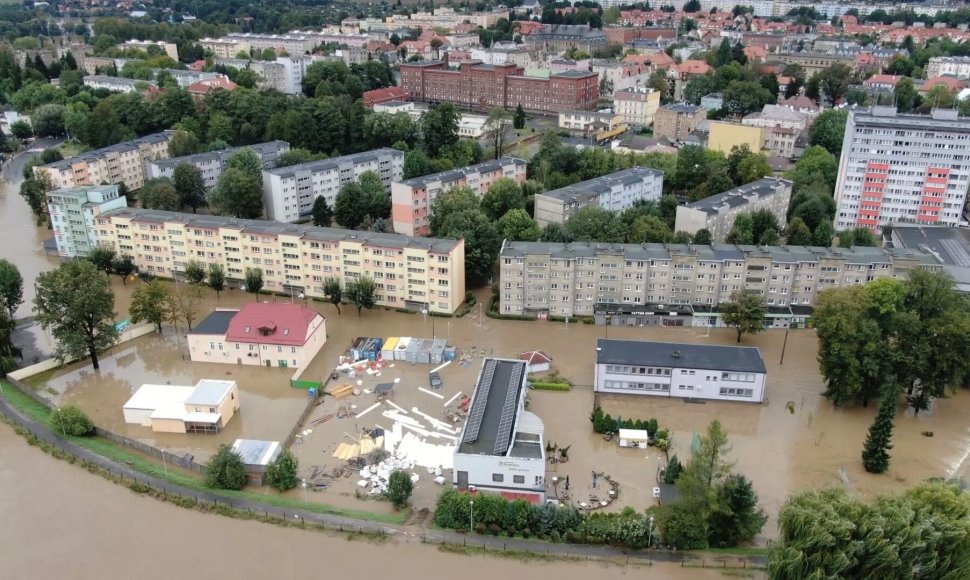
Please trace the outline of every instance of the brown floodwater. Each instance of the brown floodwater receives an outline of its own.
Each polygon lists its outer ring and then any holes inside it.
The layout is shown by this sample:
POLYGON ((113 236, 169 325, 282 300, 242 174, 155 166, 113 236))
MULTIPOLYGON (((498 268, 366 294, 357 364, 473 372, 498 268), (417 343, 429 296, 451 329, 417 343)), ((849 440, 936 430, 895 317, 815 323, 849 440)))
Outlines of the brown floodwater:
POLYGON ((650 567, 622 566, 593 562, 525 562, 485 556, 444 553, 411 540, 392 540, 382 544, 346 540, 340 536, 233 519, 187 510, 130 492, 82 469, 54 459, 29 446, 6 425, 0 424, 0 519, 5 523, 0 529, 0 577, 23 580, 65 577, 81 580, 152 579, 166 580, 190 570, 193 576, 260 580, 267 578, 303 579, 336 573, 354 578, 428 578, 454 576, 456 571, 469 580, 522 577, 524 573, 534 580, 588 578, 607 570, 611 576, 679 580, 723 578, 719 570, 685 569, 676 564, 657 563, 650 567))
POLYGON ((0 248, 0 256, 16 265, 24 278, 24 303, 15 313, 15 318, 22 318, 30 315, 34 293, 33 281, 39 273, 55 268, 60 263, 56 255, 48 256, 43 249, 43 241, 52 237, 52 232, 45 226, 36 227, 33 215, 29 207, 19 194, 19 181, 14 184, 0 178, 0 248))

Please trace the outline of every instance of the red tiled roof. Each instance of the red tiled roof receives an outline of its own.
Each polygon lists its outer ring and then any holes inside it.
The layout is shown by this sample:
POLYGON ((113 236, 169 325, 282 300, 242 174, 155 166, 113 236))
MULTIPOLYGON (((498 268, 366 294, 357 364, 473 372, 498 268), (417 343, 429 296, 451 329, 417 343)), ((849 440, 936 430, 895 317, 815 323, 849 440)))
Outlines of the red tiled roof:
POLYGON ((542 351, 527 351, 529 352, 524 352, 519 355, 519 359, 527 361, 531 364, 539 364, 552 362, 551 357, 542 351))
POLYGON ((967 82, 955 77, 943 75, 930 78, 925 81, 920 88, 920 91, 927 92, 931 91, 935 86, 942 85, 946 87, 951 92, 957 91, 967 87, 967 82))
POLYGON ((231 319, 225 340, 232 342, 271 344, 291 346, 302 346, 305 342, 309 326, 316 317, 321 315, 317 312, 299 304, 273 303, 248 303, 231 319))
POLYGON ((368 108, 372 108, 374 104, 378 104, 390 101, 401 100, 407 100, 407 92, 402 88, 397 86, 390 87, 364 92, 362 96, 364 106, 368 108))
POLYGON ((218 89, 223 89, 228 91, 232 91, 239 87, 238 85, 226 77, 218 77, 218 78, 203 80, 192 84, 186 89, 191 93, 204 95, 213 90, 218 89))
POLYGON ((863 81, 863 85, 867 85, 886 84, 894 86, 897 84, 902 77, 898 75, 877 74, 863 81))

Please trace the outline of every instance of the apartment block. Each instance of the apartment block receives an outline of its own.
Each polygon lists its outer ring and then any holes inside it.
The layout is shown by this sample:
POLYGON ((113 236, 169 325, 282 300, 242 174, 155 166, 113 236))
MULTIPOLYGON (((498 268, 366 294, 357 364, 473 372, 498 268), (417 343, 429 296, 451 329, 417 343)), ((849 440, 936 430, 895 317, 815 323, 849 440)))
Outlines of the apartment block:
POLYGON ((177 46, 175 43, 167 43, 162 41, 140 40, 129 40, 119 45, 121 49, 133 49, 147 52, 151 49, 153 51, 157 49, 170 58, 177 62, 179 58, 177 46))
POLYGON ((764 131, 761 127, 723 121, 710 121, 709 126, 709 132, 707 148, 716 151, 729 155, 735 147, 747 146, 751 152, 760 153, 765 140, 764 131))
POLYGON ((400 85, 413 101, 450 102, 469 109, 489 109, 495 107, 510 109, 521 104, 524 110, 537 113, 556 113, 569 110, 595 110, 599 95, 598 77, 595 73, 573 71, 552 75, 547 78, 524 76, 524 69, 514 64, 485 65, 478 61, 461 62, 457 70, 449 69, 445 63, 436 61, 401 64, 400 70, 400 85))
POLYGON ((64 188, 91 185, 124 183, 129 190, 138 190, 145 182, 145 165, 147 161, 169 158, 168 144, 174 132, 169 130, 91 151, 70 158, 33 168, 36 175, 46 174, 54 188, 64 188))
POLYGON ((813 306, 819 291, 863 283, 882 277, 905 279, 913 268, 940 269, 940 265, 932 256, 916 250, 863 247, 845 249, 789 246, 767 247, 716 244, 705 246, 670 244, 634 244, 517 242, 505 241, 500 252, 500 313, 540 317, 591 316, 602 306, 636 311, 627 324, 672 324, 662 316, 681 307, 687 311, 686 320, 693 317, 707 326, 715 318, 717 305, 728 301, 733 292, 745 289, 763 294, 769 309, 780 308, 790 315, 792 309, 813 306))
POLYGON ((283 92, 290 94, 302 94, 302 80, 305 75, 307 67, 312 63, 311 57, 299 54, 295 56, 278 56, 275 61, 278 65, 282 65, 283 69, 283 76, 285 80, 283 92))
POLYGON ((59 256, 66 258, 74 258, 87 256, 93 248, 98 247, 97 230, 94 226, 96 218, 106 211, 127 207, 127 199, 119 194, 117 185, 98 185, 57 189, 46 194, 47 206, 59 256))
POLYGON ((90 75, 82 77, 84 86, 94 89, 104 89, 117 92, 126 93, 131 93, 140 92, 149 87, 158 87, 154 81, 127 78, 123 77, 115 77, 107 75, 90 75))
POLYGON ((131 255, 138 269, 166 278, 182 277, 187 260, 224 266, 230 289, 242 289, 247 268, 262 269, 265 291, 287 295, 323 298, 323 280, 332 277, 340 279, 344 285, 358 277, 369 276, 376 281, 378 306, 453 313, 465 298, 464 241, 409 237, 399 235, 308 226, 184 213, 126 208, 104 213, 95 220, 99 245, 113 248, 117 253, 131 255))
POLYGON ((316 197, 324 197, 331 208, 335 206, 336 196, 344 184, 358 180, 365 171, 373 171, 378 174, 389 194, 392 182, 401 180, 403 176, 403 152, 387 148, 263 171, 263 195, 268 218, 285 222, 293 222, 310 214, 316 197))
POLYGON ((789 159, 795 156, 795 144, 799 137, 811 124, 812 117, 806 113, 800 112, 788 107, 779 105, 765 105, 762 111, 750 114, 743 118, 742 125, 762 128, 763 142, 761 146, 770 155, 789 159))
POLYGON ((682 231, 693 234, 702 229, 710 231, 714 242, 720 243, 724 242, 733 225, 738 214, 746 212, 751 213, 764 209, 769 210, 781 224, 785 224, 792 191, 792 182, 774 178, 765 178, 689 204, 677 207, 675 226, 675 231, 682 231))
POLYGON ((700 122, 706 119, 706 112, 702 107, 683 104, 669 104, 659 107, 654 116, 654 122, 653 133, 656 138, 665 138, 671 142, 682 142, 696 129, 700 122))
POLYGON ((934 57, 930 58, 926 68, 926 78, 931 78, 948 75, 963 79, 970 79, 970 57, 962 56, 952 56, 950 57, 934 57))
POLYGON ((281 92, 286 92, 290 84, 287 77, 287 69, 283 64, 273 61, 265 61, 230 58, 217 58, 214 64, 239 69, 249 69, 256 73, 258 78, 256 85, 257 89, 272 89, 281 92))
POLYGON ((199 42, 205 52, 209 52, 216 58, 234 58, 240 53, 250 54, 252 48, 248 41, 235 38, 221 38, 217 39, 209 38, 203 38, 199 42))
POLYGON ((176 167, 182 163, 198 167, 208 189, 214 187, 225 168, 226 160, 235 153, 244 149, 252 150, 261 158, 264 169, 271 169, 275 167, 276 159, 281 154, 290 150, 288 142, 278 140, 269 142, 180 157, 151 161, 146 161, 146 179, 165 177, 172 178, 176 167))
MULTIPOLYGON (((244 33, 232 33, 225 36, 220 40, 238 41, 247 44, 253 50, 273 49, 279 55, 284 52, 292 56, 299 56, 309 53, 315 46, 315 40, 305 35, 287 35, 244 33)), ((200 42, 205 49, 205 41, 200 42)))
POLYGON ((956 110, 934 109, 930 115, 898 114, 894 107, 873 107, 870 112, 851 111, 847 121, 835 193, 838 208, 834 227, 839 231, 856 227, 866 227, 875 232, 883 225, 899 223, 955 226, 961 222, 970 181, 970 119, 959 117, 956 110))
POLYGON ((640 167, 634 167, 611 174, 535 195, 534 216, 540 228, 552 223, 563 224, 584 207, 591 205, 598 206, 611 211, 621 211, 641 200, 660 201, 664 175, 662 171, 640 167))
POLYGON ((660 93, 654 89, 644 88, 632 88, 615 91, 613 95, 615 113, 621 116, 626 123, 635 127, 648 127, 652 125, 656 114, 660 106, 660 93))
POLYGON ((396 233, 415 236, 429 236, 429 223, 431 207, 438 196, 460 186, 467 186, 480 197, 486 193, 493 182, 501 178, 510 178, 521 184, 526 178, 526 162, 519 159, 504 157, 497 160, 491 160, 480 164, 433 174, 404 181, 392 182, 391 191, 393 227, 396 233))

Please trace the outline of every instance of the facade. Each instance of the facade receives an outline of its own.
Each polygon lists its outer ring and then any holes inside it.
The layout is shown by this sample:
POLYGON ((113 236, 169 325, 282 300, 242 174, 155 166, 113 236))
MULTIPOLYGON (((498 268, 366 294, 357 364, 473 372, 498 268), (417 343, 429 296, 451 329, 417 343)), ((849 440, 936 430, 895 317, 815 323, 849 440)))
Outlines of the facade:
POLYGON ((523 41, 530 50, 548 53, 560 53, 574 47, 587 53, 591 54, 598 49, 606 48, 608 44, 608 39, 601 29, 593 28, 587 25, 568 25, 546 24, 543 29, 523 36, 523 41))
MULTIPOLYGON (((248 44, 252 50, 258 50, 273 49, 279 56, 283 51, 293 56, 301 56, 310 52, 315 46, 315 40, 305 35, 287 35, 244 33, 232 33, 225 36, 221 40, 239 41, 248 44)), ((205 42, 201 40, 202 48, 206 48, 205 42)))
POLYGON ((301 304, 249 302, 239 310, 216 310, 198 324, 186 337, 192 362, 237 364, 302 369, 309 365, 326 342, 327 336, 325 318, 317 312, 301 304))
POLYGON ((393 86, 364 92, 362 98, 364 106, 369 109, 373 109, 375 105, 391 102, 407 101, 407 93, 401 87, 393 86))
POLYGON ((660 201, 664 176, 662 171, 640 167, 635 167, 535 195, 534 216, 540 228, 552 223, 563 224, 584 207, 591 205, 598 206, 611 211, 621 211, 641 200, 660 201))
POLYGON ((126 93, 133 93, 140 92, 149 87, 157 87, 157 84, 153 81, 133 79, 122 77, 114 77, 106 75, 92 75, 83 77, 83 82, 84 86, 94 89, 104 89, 117 92, 126 93))
POLYGON ((176 167, 183 163, 195 166, 199 169, 208 189, 214 187, 225 168, 226 160, 235 153, 243 149, 249 149, 255 152, 262 160, 264 169, 269 169, 275 167, 277 157, 282 153, 289 151, 289 144, 284 141, 274 141, 241 147, 180 157, 149 161, 145 163, 147 179, 163 177, 172 178, 176 167))
POLYGON ((177 45, 173 43, 168 43, 161 41, 139 40, 129 40, 119 45, 122 50, 131 49, 139 50, 148 52, 149 48, 158 49, 174 61, 179 61, 177 45))
POLYGON ((208 264, 220 264, 226 272, 227 286, 242 289, 246 268, 262 268, 266 292, 295 296, 302 293, 309 298, 323 298, 323 280, 328 277, 339 278, 344 285, 363 275, 371 275, 377 284, 377 305, 395 308, 428 309, 433 312, 453 313, 465 297, 464 241, 448 240, 287 224, 277 222, 126 208, 104 213, 96 219, 98 244, 132 256, 138 269, 165 278, 181 277, 187 260, 192 259, 208 264))
POLYGON ((467 186, 480 197, 486 193, 493 182, 501 178, 510 178, 521 184, 526 178, 526 162, 519 159, 504 157, 497 160, 491 160, 480 164, 434 174, 403 181, 393 181, 391 188, 392 212, 393 228, 396 233, 415 236, 427 236, 429 232, 429 223, 431 207, 438 196, 460 186, 467 186))
POLYGON ((545 499, 545 476, 546 466, 543 422, 534 414, 525 410, 527 363, 521 360, 485 358, 472 397, 468 418, 454 454, 453 483, 462 490, 499 494, 509 499, 524 499, 532 503, 543 503, 545 499))
POLYGON ((487 110, 496 107, 511 109, 521 104, 526 111, 538 113, 556 113, 568 110, 595 110, 599 95, 599 87, 596 73, 568 72, 552 75, 547 78, 525 76, 522 68, 514 64, 488 65, 475 61, 461 62, 457 71, 450 69, 441 61, 403 63, 400 68, 400 85, 413 101, 450 102, 466 108, 487 110))
POLYGON ((646 88, 632 88, 615 91, 613 95, 615 113, 621 116, 626 123, 635 127, 648 127, 653 124, 655 115, 660 106, 660 96, 657 90, 646 88))
POLYGON ((741 213, 751 213, 764 209, 769 210, 777 219, 779 223, 785 223, 792 192, 792 182, 774 178, 764 178, 759 180, 719 194, 685 205, 677 206, 675 231, 683 231, 693 234, 702 229, 709 230, 715 243, 723 243, 731 230, 736 217, 741 213))
POLYGON ((759 349, 751 347, 668 343, 661 342, 597 339, 594 385, 594 392, 603 393, 647 395, 668 397, 762 403, 765 399, 767 370, 759 349))
POLYGON ((145 162, 153 160, 169 158, 168 145, 174 131, 164 131, 81 154, 73 157, 33 168, 35 175, 45 174, 54 188, 64 188, 107 183, 112 184, 124 183, 129 190, 138 190, 145 182, 145 162))
POLYGON ((310 214, 316 197, 324 197, 331 208, 335 207, 336 196, 343 185, 356 180, 366 171, 372 171, 378 174, 388 192, 393 181, 400 180, 403 174, 403 152, 387 148, 263 171, 263 196, 268 218, 285 222, 293 222, 310 214))
POLYGON ((639 305, 657 305, 662 312, 679 305, 696 309, 711 309, 728 300, 733 292, 746 289, 763 294, 769 308, 793 309, 797 306, 813 307, 818 291, 864 283, 880 277, 906 278, 913 268, 941 269, 936 260, 921 251, 860 247, 847 249, 785 246, 762 247, 715 244, 708 246, 669 244, 548 243, 505 241, 500 252, 499 312, 505 314, 544 317, 592 316, 597 305, 632 307, 639 305))
POLYGON ((873 107, 870 112, 850 111, 846 127, 835 193, 838 208, 834 228, 839 231, 856 227, 866 227, 875 232, 883 225, 899 223, 954 226, 961 223, 970 179, 970 165, 965 161, 970 153, 970 119, 958 117, 957 110, 934 109, 929 116, 897 114, 895 107, 873 107))
POLYGON ((283 67, 284 89, 281 91, 290 94, 302 94, 302 80, 305 75, 307 67, 313 63, 311 57, 305 56, 301 53, 291 54, 291 56, 280 56, 276 57, 275 62, 283 67))
POLYGON ((57 189, 46 194, 48 211, 59 255, 65 258, 75 258, 87 256, 91 250, 98 246, 97 231, 94 227, 95 220, 101 213, 119 208, 127 207, 127 199, 119 194, 117 185, 101 185, 57 189))
POLYGON ((216 59, 234 58, 241 52, 251 54, 252 47, 247 40, 232 38, 221 38, 217 39, 207 38, 203 38, 199 42, 205 52, 210 52, 216 59))
POLYGON ((166 73, 173 78, 180 88, 187 88, 195 83, 206 81, 211 81, 217 79, 227 79, 227 77, 219 73, 189 70, 171 69, 155 69, 151 72, 157 77, 162 72, 166 73))
POLYGON ((626 132, 627 126, 622 116, 617 113, 611 112, 607 113, 590 111, 568 111, 558 113, 558 127, 574 131, 580 131, 589 136, 593 137, 599 142, 626 132))
POLYGON ((931 78, 948 75, 963 79, 970 79, 970 57, 962 56, 954 57, 934 57, 930 58, 926 68, 926 77, 931 78))
POLYGON ((126 423, 150 427, 155 433, 179 433, 200 432, 215 433, 221 431, 240 408, 240 400, 238 387, 235 381, 203 379, 198 382, 195 387, 167 385, 143 384, 123 406, 123 413, 126 423))
POLYGON ((673 143, 684 141, 706 117, 706 112, 702 107, 683 104, 669 104, 659 107, 655 115, 653 133, 656 138, 664 138, 673 143))
POLYGON ((746 126, 761 127, 763 140, 762 147, 769 155, 792 159, 795 154, 795 144, 799 137, 810 125, 811 117, 807 114, 796 111, 787 107, 775 105, 765 105, 762 111, 745 116, 741 123, 746 126))
POLYGON ((747 145, 751 151, 756 153, 760 152, 764 143, 763 131, 762 127, 719 121, 710 121, 709 126, 708 149, 719 151, 726 155, 730 154, 733 148, 747 145))
POLYGON ((273 61, 263 61, 232 58, 217 58, 214 64, 232 67, 242 70, 247 68, 254 71, 258 77, 256 87, 260 89, 272 89, 282 92, 286 92, 289 87, 289 83, 287 77, 287 70, 283 64, 273 61))

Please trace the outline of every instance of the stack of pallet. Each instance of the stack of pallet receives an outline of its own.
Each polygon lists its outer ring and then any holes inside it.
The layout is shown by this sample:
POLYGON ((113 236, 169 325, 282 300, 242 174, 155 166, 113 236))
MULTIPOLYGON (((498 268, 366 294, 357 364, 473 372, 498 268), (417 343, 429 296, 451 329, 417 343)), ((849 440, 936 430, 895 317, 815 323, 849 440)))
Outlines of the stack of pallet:
POLYGON ((345 383, 337 385, 333 385, 326 388, 325 392, 336 399, 339 399, 351 395, 353 392, 353 385, 348 383, 345 383))

